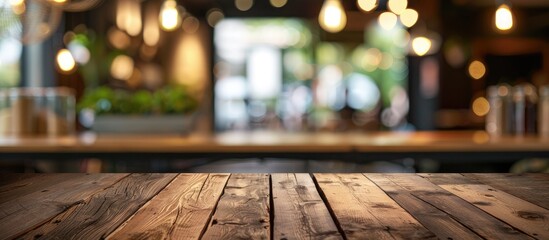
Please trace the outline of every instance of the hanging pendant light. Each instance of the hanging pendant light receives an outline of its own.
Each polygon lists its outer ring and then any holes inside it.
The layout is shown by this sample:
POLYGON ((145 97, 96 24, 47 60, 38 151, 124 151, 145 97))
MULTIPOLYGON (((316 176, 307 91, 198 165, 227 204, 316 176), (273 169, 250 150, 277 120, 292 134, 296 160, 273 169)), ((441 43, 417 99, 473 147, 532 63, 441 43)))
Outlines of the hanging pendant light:
POLYGON ((496 11, 495 18, 495 24, 498 29, 503 31, 507 31, 513 27, 513 15, 509 6, 505 4, 501 4, 496 11))
POLYGON ((339 0, 325 0, 319 15, 319 24, 325 31, 333 33, 339 32, 346 26, 347 18, 345 12, 339 0))
POLYGON ((181 21, 178 9, 177 8, 177 4, 175 0, 166 0, 162 5, 161 7, 159 19, 162 29, 166 31, 172 31, 174 30, 180 25, 181 21))

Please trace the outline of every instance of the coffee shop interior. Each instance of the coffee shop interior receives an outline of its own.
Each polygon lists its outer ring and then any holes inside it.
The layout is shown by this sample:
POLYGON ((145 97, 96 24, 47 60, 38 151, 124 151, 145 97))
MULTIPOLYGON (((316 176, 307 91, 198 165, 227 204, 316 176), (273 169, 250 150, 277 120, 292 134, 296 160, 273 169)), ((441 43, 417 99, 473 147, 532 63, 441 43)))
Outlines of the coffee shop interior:
POLYGON ((539 0, 104 0, 1 0, 0 5, 0 172, 515 172, 549 172, 549 1, 539 0))

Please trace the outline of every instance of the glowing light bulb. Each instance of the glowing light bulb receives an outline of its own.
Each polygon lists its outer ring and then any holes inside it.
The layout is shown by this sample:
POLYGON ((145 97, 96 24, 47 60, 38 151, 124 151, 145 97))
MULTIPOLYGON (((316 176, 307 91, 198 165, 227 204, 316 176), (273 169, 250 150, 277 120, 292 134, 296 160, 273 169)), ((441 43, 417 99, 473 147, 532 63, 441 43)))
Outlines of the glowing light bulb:
POLYGON ((177 7, 177 3, 173 0, 166 0, 163 4, 161 8, 160 15, 160 21, 162 29, 166 31, 172 31, 176 29, 179 25, 181 21, 180 20, 179 11, 178 13, 177 7))
POLYGON ((320 25, 325 31, 334 33, 342 30, 346 26, 347 18, 345 12, 339 0, 325 0, 319 15, 319 21, 320 25))
POLYGON ((422 56, 426 54, 430 49, 432 44, 430 40, 428 38, 424 37, 417 37, 412 40, 412 47, 414 51, 418 56, 422 56))
POLYGON ((377 1, 378 0, 358 0, 357 3, 358 7, 362 10, 367 12, 371 11, 376 8, 378 4, 377 1))
POLYGON ((389 0, 387 4, 389 10, 398 15, 400 15, 407 7, 408 1, 406 0, 389 0))
POLYGON ((379 25, 384 29, 386 30, 390 30, 394 28, 397 22, 397 17, 394 13, 390 12, 385 12, 381 14, 380 13, 378 20, 379 25))
POLYGON ((69 50, 65 49, 61 49, 57 54, 56 58, 59 69, 63 72, 70 72, 75 68, 76 64, 74 59, 72 55, 69 50))
POLYGON ((418 18, 419 17, 418 12, 413 9, 405 9, 400 15, 400 20, 403 25, 407 27, 411 27, 417 22, 418 18))
POLYGON ((510 7, 505 4, 501 4, 503 5, 500 5, 496 12, 495 18, 495 22, 496 26, 499 30, 505 31, 511 29, 513 26, 513 17, 510 7))

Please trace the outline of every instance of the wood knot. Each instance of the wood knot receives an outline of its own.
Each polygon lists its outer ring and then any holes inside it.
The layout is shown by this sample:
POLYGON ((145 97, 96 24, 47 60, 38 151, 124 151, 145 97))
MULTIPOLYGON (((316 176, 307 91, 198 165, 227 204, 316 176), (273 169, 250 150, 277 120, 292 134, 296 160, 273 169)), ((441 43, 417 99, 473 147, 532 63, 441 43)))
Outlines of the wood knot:
POLYGON ((522 211, 518 211, 517 213, 519 217, 524 218, 522 219, 535 220, 543 220, 545 217, 543 215, 533 212, 522 211))

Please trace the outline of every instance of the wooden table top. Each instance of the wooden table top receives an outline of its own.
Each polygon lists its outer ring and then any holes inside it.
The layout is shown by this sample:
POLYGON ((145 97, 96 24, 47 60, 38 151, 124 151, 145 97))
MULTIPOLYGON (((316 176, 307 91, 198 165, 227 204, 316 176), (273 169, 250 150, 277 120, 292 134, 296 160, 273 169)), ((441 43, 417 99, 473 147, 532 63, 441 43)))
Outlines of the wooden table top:
POLYGON ((290 173, 262 174, 152 174, 0 174, 0 239, 20 238, 25 239, 49 238, 62 239, 82 238, 91 239, 341 239, 549 239, 549 174, 359 174, 296 174, 290 173))
POLYGON ((289 133, 271 132, 225 133, 213 135, 191 135, 187 136, 175 135, 114 135, 86 133, 74 137, 52 138, 18 138, 0 137, 0 153, 27 152, 59 153, 90 152, 98 152, 115 153, 120 152, 171 153, 213 152, 249 152, 253 153, 268 152, 412 152, 523 152, 535 151, 549 152, 549 139, 535 136, 521 137, 491 137, 483 131, 459 131, 457 132, 384 132, 362 133, 289 133))

